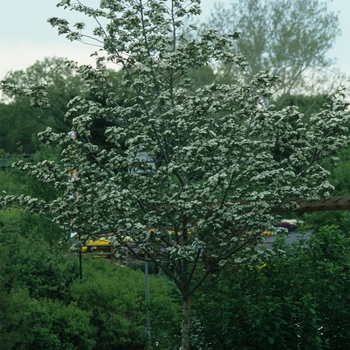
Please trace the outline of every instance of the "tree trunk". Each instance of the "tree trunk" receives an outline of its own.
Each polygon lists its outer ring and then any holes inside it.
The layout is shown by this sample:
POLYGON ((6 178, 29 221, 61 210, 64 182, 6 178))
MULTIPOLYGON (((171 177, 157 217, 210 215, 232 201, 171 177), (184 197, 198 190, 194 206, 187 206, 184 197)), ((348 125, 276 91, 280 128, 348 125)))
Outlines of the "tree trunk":
POLYGON ((191 309, 191 298, 189 297, 184 297, 183 300, 183 307, 182 328, 182 346, 181 350, 189 350, 190 348, 190 329, 191 309))

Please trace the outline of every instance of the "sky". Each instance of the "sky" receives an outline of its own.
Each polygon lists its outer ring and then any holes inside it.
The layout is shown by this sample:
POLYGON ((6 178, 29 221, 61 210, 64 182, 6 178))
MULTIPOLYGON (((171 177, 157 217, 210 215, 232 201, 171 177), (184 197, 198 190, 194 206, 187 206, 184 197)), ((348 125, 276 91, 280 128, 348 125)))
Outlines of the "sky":
MULTIPOLYGON (((84 17, 79 18, 75 17, 73 13, 56 7, 58 0, 0 0, 0 79, 2 79, 8 71, 24 69, 45 57, 64 57, 76 61, 81 64, 93 63, 93 58, 90 58, 90 54, 96 50, 93 47, 76 42, 70 42, 63 36, 58 36, 56 29, 51 27, 47 20, 50 17, 57 17, 64 18, 73 22, 80 21, 85 21, 84 17)), ((329 58, 335 58, 337 67, 350 75, 350 0, 333 0, 329 7, 329 9, 339 14, 340 27, 342 31, 342 35, 337 38, 333 48, 328 54, 329 58)), ((211 0, 202 0, 202 12, 201 19, 205 19, 210 13, 215 2, 211 0)), ((82 0, 85 5, 99 4, 99 0, 82 0)), ((228 5, 232 0, 222 0, 221 2, 228 5)))

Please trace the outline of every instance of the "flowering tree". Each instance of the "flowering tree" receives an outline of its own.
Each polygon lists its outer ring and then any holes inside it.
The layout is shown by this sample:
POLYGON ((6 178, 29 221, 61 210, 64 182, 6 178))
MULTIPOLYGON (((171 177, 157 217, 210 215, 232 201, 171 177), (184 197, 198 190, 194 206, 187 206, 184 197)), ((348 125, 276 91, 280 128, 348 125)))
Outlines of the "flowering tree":
MULTIPOLYGON (((276 78, 263 73, 256 74, 248 85, 208 85, 196 90, 190 77, 192 72, 214 60, 227 61, 241 66, 245 64, 244 58, 231 54, 231 41, 238 38, 237 32, 223 36, 210 29, 197 40, 187 41, 180 33, 181 26, 190 15, 200 13, 199 0, 185 1, 103 0, 99 10, 65 0, 58 5, 82 12, 96 20, 97 26, 90 37, 83 33, 84 23, 77 23, 73 30, 65 19, 51 18, 50 23, 71 40, 93 39, 105 55, 97 57, 96 69, 89 66, 75 67, 88 83, 92 98, 75 97, 70 101, 65 116, 79 136, 75 139, 65 134, 55 134, 49 129, 39 135, 43 141, 62 145, 62 161, 58 164, 48 160, 34 165, 23 164, 22 168, 42 181, 52 184, 63 192, 60 197, 49 203, 23 195, 19 197, 5 195, 0 199, 4 205, 19 205, 27 210, 37 212, 71 231, 89 235, 113 234, 117 255, 127 251, 137 259, 154 263, 173 281, 183 297, 182 350, 189 350, 191 298, 207 277, 246 246, 257 242, 263 230, 272 227, 275 220, 272 209, 283 205, 292 210, 294 203, 285 204, 288 199, 325 197, 331 187, 327 180, 328 173, 318 164, 321 159, 335 153, 348 142, 345 132, 349 116, 342 92, 332 100, 332 104, 311 117, 308 124, 303 123, 303 115, 294 107, 278 110, 264 105, 263 99, 270 96, 276 78), (110 87, 104 61, 119 64, 124 74, 120 89, 125 95, 121 103, 110 87), (97 120, 105 125, 105 145, 95 145, 90 130, 97 120), (67 183, 67 173, 78 168, 78 175, 67 183)), ((24 93, 31 94, 35 106, 46 106, 50 104, 42 87, 37 87, 31 92, 29 88, 24 93)), ((9 83, 2 88, 20 91, 9 83)))

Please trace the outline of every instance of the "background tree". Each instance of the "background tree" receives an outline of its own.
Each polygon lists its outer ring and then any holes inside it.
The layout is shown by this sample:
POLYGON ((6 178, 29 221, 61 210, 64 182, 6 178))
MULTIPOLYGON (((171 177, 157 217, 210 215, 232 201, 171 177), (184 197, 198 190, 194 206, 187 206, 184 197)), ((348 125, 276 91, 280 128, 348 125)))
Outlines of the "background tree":
MULTIPOLYGON (((57 240, 61 240, 66 238, 67 233, 48 220, 33 213, 26 213, 22 210, 14 210, 10 211, 4 210, 0 210, 0 224, 8 234, 19 233, 24 236, 35 234, 39 237, 44 239, 51 244, 55 244, 57 240)), ((32 176, 27 176, 17 169, 12 167, 12 163, 16 160, 16 156, 12 155, 12 158, 8 158, 9 156, 4 154, 0 161, 3 160, 6 166, 0 168, 0 192, 5 193, 12 193, 16 194, 27 193, 33 196, 46 200, 53 200, 60 192, 51 185, 38 182, 32 176)), ((30 159, 35 162, 43 161, 45 159, 59 161, 61 151, 59 147, 52 147, 38 143, 38 150, 30 159)), ((17 156, 18 159, 23 157, 17 156)))
MULTIPOLYGON (((305 93, 310 94, 311 89, 315 93, 334 91, 334 86, 330 87, 330 68, 333 62, 325 56, 340 33, 337 15, 327 9, 329 1, 321 2, 317 0, 306 1, 302 0, 275 0, 271 1, 259 0, 246 1, 242 0, 235 0, 227 7, 220 3, 215 4, 214 10, 208 20, 202 25, 206 28, 214 28, 222 33, 241 32, 240 39, 232 44, 232 51, 236 54, 241 54, 247 58, 248 66, 243 73, 233 64, 213 63, 223 80, 229 82, 248 81, 261 70, 267 70, 270 74, 279 76, 278 95, 285 95, 305 93), (327 71, 328 81, 324 79, 323 72, 327 71)), ((338 86, 342 83, 337 72, 334 76, 338 86)))
MULTIPOLYGON (((0 148, 11 154, 20 153, 32 154, 40 150, 36 135, 47 127, 51 127, 54 131, 63 132, 68 132, 71 126, 64 116, 67 109, 67 105, 70 99, 77 95, 84 96, 89 93, 87 86, 81 77, 75 70, 74 65, 70 65, 65 58, 51 57, 37 62, 25 70, 11 71, 7 73, 3 81, 7 84, 2 86, 3 103, 0 103, 0 119, 2 126, 0 133, 0 148), (34 85, 45 87, 45 91, 51 103, 45 106, 46 109, 32 108, 34 102, 27 94, 34 85), (21 93, 14 94, 14 90, 4 88, 8 85, 15 86, 20 87, 21 93)), ((124 100, 118 88, 120 82, 121 74, 110 69, 108 73, 109 80, 116 92, 116 98, 119 104, 123 104, 124 100)), ((92 135, 98 143, 99 131, 104 126, 100 123, 95 126, 92 135)), ((93 97, 98 100, 97 96, 93 97)))
POLYGON ((33 138, 37 133, 46 129, 46 127, 51 127, 57 131, 67 131, 71 128, 64 120, 64 114, 66 110, 66 106, 70 99, 79 94, 84 95, 87 89, 82 80, 70 67, 68 67, 64 58, 51 57, 53 58, 46 58, 42 61, 38 61, 24 71, 22 70, 7 73, 3 81, 17 86, 22 89, 23 94, 13 94, 10 90, 2 89, 2 94, 3 102, 0 106, 0 119, 2 127, 0 133, 0 148, 10 153, 23 153, 32 154, 38 149, 38 145, 34 142, 33 138), (25 91, 35 85, 45 86, 45 92, 50 99, 56 103, 47 106, 47 109, 32 109, 30 97, 26 95, 25 91))
MULTIPOLYGON (((276 219, 270 210, 290 198, 315 198, 326 195, 331 187, 327 180, 328 173, 318 164, 323 158, 334 154, 348 143, 348 138, 344 134, 349 116, 343 93, 332 99, 331 105, 314 114, 306 124, 296 106, 278 110, 264 105, 264 98, 269 98, 276 78, 263 73, 256 74, 248 84, 211 84, 195 90, 192 73, 213 60, 240 66, 245 64, 244 58, 231 53, 231 40, 238 37, 237 33, 222 36, 213 30, 206 31, 199 39, 186 42, 178 31, 188 17, 199 12, 199 1, 171 1, 170 5, 162 1, 102 1, 99 9, 88 8, 79 2, 61 1, 59 5, 99 19, 93 37, 107 56, 97 58, 96 70, 89 66, 75 67, 89 85, 88 99, 78 95, 70 101, 65 115, 79 135, 77 139, 47 130, 39 136, 45 142, 62 146, 61 164, 46 160, 36 165, 21 164, 23 170, 60 190, 62 194, 50 203, 27 196, 2 196, 1 201, 4 206, 17 205, 46 216, 69 231, 89 235, 112 234, 117 254, 131 253, 136 259, 155 263, 174 283, 181 294, 183 303, 182 350, 189 350, 191 298, 208 276, 216 271, 245 246, 258 243, 264 229, 273 227, 276 219), (119 104, 103 64, 104 58, 121 66, 123 75, 120 89, 126 92, 124 105, 119 104), (90 128, 97 119, 108 123, 103 139, 110 147, 93 144, 90 128), (66 174, 74 169, 79 169, 79 176, 67 183, 66 174), (286 156, 276 159, 273 152, 277 149, 286 156), (79 193, 79 198, 72 198, 71 193, 79 193), (99 26, 107 20, 106 28, 99 26)), ((65 19, 51 18, 50 23, 71 40, 81 40, 84 36, 84 23, 76 23, 72 30, 65 19)), ((36 106, 47 106, 49 102, 42 88, 36 87, 31 91, 36 106)), ((3 87, 16 93, 21 91, 9 83, 3 87)))

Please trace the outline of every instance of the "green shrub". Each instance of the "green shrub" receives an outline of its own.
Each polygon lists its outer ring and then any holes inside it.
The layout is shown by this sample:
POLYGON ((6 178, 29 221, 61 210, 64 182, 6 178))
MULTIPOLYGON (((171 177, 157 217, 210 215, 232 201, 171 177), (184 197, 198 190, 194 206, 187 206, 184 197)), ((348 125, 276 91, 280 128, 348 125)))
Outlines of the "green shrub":
MULTIPOLYGON (((140 271, 135 271, 125 267, 121 267, 107 263, 103 260, 97 259, 85 259, 83 265, 83 281, 77 280, 70 285, 66 298, 77 303, 80 309, 92 312, 91 323, 97 330, 98 349, 128 349, 133 346, 144 345, 146 341, 146 334, 145 329, 146 319, 145 314, 146 310, 145 299, 145 275, 140 271)), ((172 288, 164 278, 156 276, 149 276, 150 290, 150 306, 153 341, 166 346, 173 341, 174 330, 179 328, 180 321, 176 303, 170 295, 172 288)))
POLYGON ((205 293, 195 300, 196 316, 201 326, 197 332, 204 349, 237 349, 241 350, 266 349, 350 349, 350 310, 348 306, 350 301, 349 291, 350 285, 350 239, 336 226, 327 226, 322 228, 307 241, 302 241, 292 246, 286 245, 283 239, 277 240, 273 251, 264 253, 264 264, 254 265, 248 262, 233 266, 228 270, 222 271, 220 276, 206 286, 205 293))

